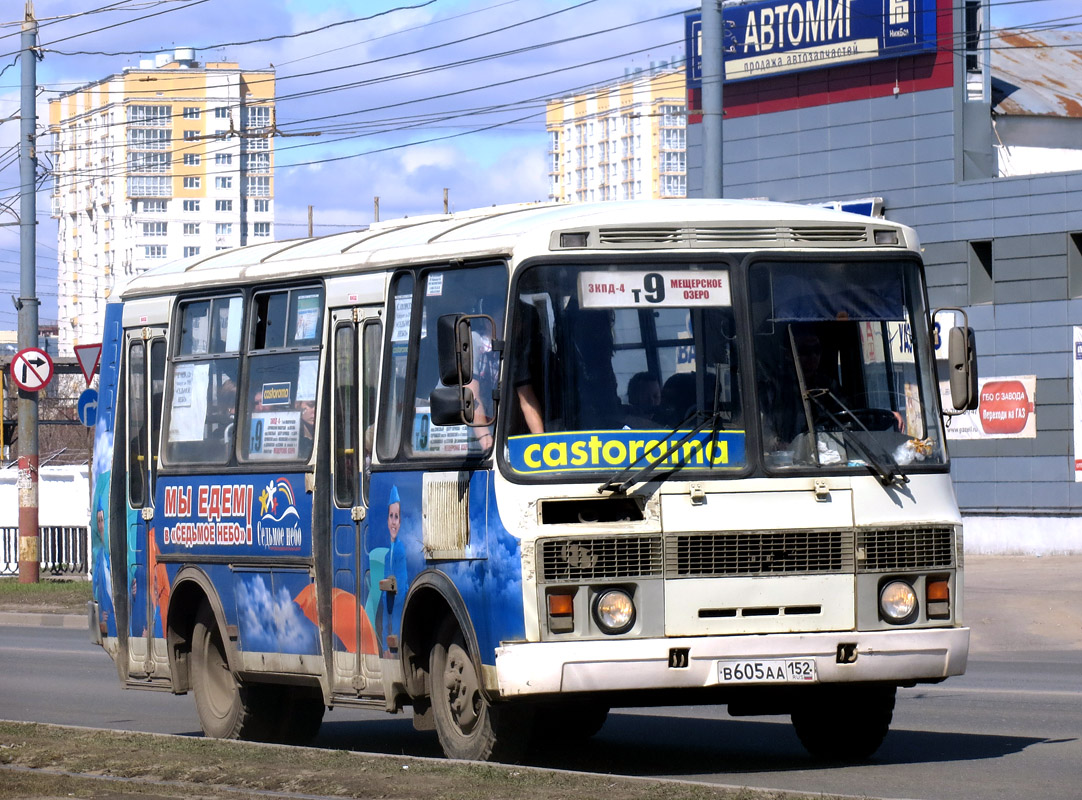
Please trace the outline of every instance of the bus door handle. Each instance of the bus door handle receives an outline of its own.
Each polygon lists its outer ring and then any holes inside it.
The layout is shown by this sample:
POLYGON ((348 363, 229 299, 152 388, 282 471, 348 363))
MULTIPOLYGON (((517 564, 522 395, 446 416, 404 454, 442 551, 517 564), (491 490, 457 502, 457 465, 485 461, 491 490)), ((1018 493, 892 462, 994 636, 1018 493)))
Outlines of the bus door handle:
POLYGON ((350 509, 351 521, 359 522, 364 520, 366 516, 366 508, 363 506, 355 506, 350 509))
POLYGON ((153 521, 154 515, 154 508, 151 506, 144 506, 141 510, 141 516, 143 520, 148 521, 153 521))

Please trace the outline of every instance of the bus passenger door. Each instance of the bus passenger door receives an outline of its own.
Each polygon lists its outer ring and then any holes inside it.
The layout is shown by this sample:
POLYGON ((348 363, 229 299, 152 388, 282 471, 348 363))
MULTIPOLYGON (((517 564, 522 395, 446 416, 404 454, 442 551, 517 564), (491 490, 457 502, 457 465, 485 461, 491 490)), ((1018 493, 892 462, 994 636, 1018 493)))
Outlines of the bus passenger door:
POLYGON ((160 662, 159 670, 167 668, 164 638, 162 597, 168 595, 168 581, 155 556, 156 550, 151 534, 154 507, 154 486, 157 464, 165 369, 166 346, 163 329, 145 328, 126 334, 127 370, 126 401, 127 473, 127 550, 126 591, 129 609, 128 650, 129 657, 128 672, 130 676, 154 675, 154 660, 160 662))
POLYGON ((380 596, 369 584, 381 576, 373 577, 364 545, 368 523, 368 466, 371 458, 382 327, 377 307, 340 309, 332 313, 332 421, 334 510, 332 620, 334 656, 334 692, 341 694, 382 694, 374 609, 366 608, 366 599, 380 596))

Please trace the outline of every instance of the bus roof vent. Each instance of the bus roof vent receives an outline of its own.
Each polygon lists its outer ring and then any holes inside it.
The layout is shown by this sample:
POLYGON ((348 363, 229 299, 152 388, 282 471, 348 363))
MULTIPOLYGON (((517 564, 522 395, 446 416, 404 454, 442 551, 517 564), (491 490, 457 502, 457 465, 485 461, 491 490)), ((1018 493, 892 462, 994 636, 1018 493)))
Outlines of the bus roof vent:
POLYGON ((636 245, 670 247, 684 244, 686 237, 686 230, 681 228, 601 228, 598 233, 598 241, 601 246, 632 246, 636 245))
POLYGON ((834 243, 843 242, 848 243, 869 242, 868 230, 866 226, 860 225, 851 225, 847 226, 805 226, 792 228, 792 237, 794 241, 802 244, 819 243, 834 243))
MULTIPOLYGON (((809 225, 803 226, 751 225, 747 226, 650 226, 602 227, 588 233, 586 247, 632 249, 701 248, 826 247, 844 245, 873 245, 874 241, 866 225, 809 225)), ((551 249, 572 249, 572 242, 582 242, 582 239, 561 238, 567 231, 554 232, 551 241, 551 249)), ((578 244, 576 250, 584 245, 578 244)))

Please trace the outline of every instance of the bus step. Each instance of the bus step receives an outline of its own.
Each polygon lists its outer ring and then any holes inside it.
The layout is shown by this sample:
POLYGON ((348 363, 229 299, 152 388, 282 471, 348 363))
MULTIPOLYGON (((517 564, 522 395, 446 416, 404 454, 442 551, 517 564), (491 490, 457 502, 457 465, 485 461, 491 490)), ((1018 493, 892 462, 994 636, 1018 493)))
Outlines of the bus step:
POLYGON ((130 679, 124 682, 124 688, 138 690, 151 691, 172 692, 172 685, 171 680, 167 677, 147 679, 130 679))
POLYGON ((362 707, 372 708, 383 710, 387 710, 387 704, 386 700, 382 698, 362 697, 340 694, 333 694, 331 702, 331 706, 339 706, 362 707))

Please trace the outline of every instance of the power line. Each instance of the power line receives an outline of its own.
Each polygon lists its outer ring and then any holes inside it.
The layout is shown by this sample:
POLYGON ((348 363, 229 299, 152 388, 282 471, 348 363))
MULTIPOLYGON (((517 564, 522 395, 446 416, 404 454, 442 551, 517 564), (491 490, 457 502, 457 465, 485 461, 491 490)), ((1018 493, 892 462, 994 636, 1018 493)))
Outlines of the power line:
MULTIPOLYGON (((351 24, 370 21, 396 12, 421 9, 434 4, 438 0, 426 0, 415 5, 401 6, 366 16, 342 20, 319 27, 294 33, 265 37, 245 41, 227 42, 193 48, 203 51, 242 46, 296 38, 351 24)), ((83 55, 115 56, 136 55, 142 55, 146 53, 169 48, 156 48, 151 50, 121 51, 108 52, 104 51, 60 51, 49 48, 47 51, 66 56, 83 55)))

